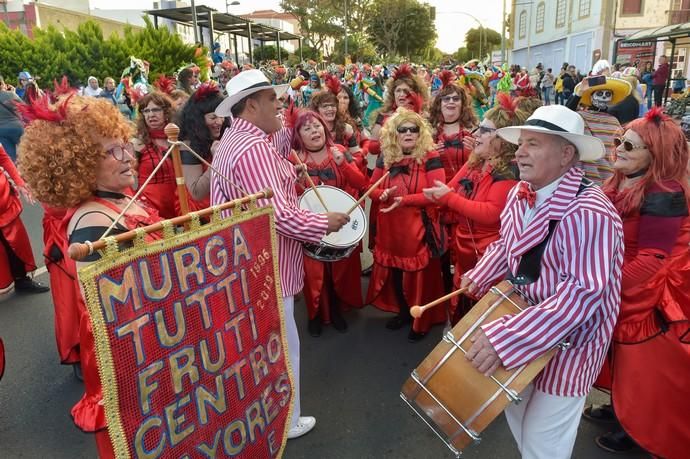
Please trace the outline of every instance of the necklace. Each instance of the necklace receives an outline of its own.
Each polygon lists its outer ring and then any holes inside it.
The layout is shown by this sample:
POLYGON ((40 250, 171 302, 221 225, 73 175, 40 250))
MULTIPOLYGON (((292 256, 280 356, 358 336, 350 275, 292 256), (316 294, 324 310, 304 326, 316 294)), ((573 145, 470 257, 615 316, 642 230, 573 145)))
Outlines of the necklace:
POLYGON ((101 198, 112 199, 120 200, 126 198, 126 195, 122 193, 100 190, 95 190, 94 195, 101 198))
POLYGON ((645 169, 640 170, 631 174, 626 174, 626 178, 630 179, 643 176, 644 175, 647 173, 648 169, 645 168, 645 169))

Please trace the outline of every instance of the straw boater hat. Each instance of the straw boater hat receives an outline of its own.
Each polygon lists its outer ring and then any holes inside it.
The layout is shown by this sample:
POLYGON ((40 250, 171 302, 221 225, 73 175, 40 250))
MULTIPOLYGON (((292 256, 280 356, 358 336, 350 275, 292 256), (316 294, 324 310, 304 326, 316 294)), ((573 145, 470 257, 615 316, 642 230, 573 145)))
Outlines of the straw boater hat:
POLYGON ((530 131, 560 136, 574 144, 578 151, 580 160, 593 161, 602 158, 605 154, 605 147, 601 140, 595 137, 584 134, 584 120, 579 114, 561 105, 540 106, 527 120, 524 125, 506 127, 498 129, 497 134, 510 143, 517 144, 521 131, 530 131))
POLYGON ((267 89, 274 89, 277 97, 281 97, 287 90, 290 84, 272 85, 263 72, 257 69, 252 69, 241 72, 227 83, 226 90, 228 96, 215 110, 216 115, 226 117, 231 116, 231 111, 232 107, 244 98, 256 92, 267 89))
POLYGON ((628 82, 622 79, 610 77, 607 77, 605 84, 590 87, 582 91, 580 102, 583 105, 588 106, 592 105, 591 97, 594 92, 600 90, 608 90, 612 91, 612 97, 611 104, 614 105, 620 102, 632 92, 632 86, 628 82))

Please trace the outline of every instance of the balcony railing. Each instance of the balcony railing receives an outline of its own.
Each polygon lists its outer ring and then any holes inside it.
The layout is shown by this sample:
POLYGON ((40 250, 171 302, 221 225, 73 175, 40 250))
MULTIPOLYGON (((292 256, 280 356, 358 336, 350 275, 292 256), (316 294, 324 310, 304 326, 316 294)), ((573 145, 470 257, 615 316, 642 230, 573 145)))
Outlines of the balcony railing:
POLYGON ((690 21, 690 9, 680 9, 676 10, 668 10, 668 23, 669 25, 685 23, 690 21))

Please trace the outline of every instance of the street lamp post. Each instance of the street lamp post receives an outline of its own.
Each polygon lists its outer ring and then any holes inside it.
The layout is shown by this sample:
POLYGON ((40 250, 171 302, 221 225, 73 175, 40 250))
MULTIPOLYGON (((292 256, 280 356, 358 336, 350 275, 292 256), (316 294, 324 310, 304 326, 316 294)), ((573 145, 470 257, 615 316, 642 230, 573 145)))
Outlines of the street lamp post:
POLYGON ((229 6, 235 6, 240 5, 240 2, 235 0, 236 1, 229 2, 226 0, 226 14, 229 14, 229 6))
POLYGON ((348 1, 344 0, 345 19, 344 34, 345 41, 344 46, 344 63, 348 62, 347 61, 348 49, 348 1))
POLYGON ((436 14, 462 14, 467 16, 471 18, 476 21, 479 26, 479 49, 480 61, 482 56, 482 36, 484 33, 484 28, 483 24, 479 19, 472 15, 468 13, 459 11, 452 11, 448 12, 440 12, 436 14))

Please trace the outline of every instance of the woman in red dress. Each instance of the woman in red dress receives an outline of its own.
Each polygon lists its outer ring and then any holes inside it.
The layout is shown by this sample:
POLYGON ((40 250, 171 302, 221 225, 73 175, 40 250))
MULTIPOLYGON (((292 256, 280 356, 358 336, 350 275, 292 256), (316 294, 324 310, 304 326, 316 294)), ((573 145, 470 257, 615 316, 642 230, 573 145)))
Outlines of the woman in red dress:
MULTIPOLYGON (((688 390, 690 386, 690 221, 689 213, 690 189, 688 182, 688 146, 680 127, 659 109, 654 109, 641 118, 628 123, 624 134, 615 140, 614 176, 602 187, 623 218, 625 247, 619 318, 614 331, 608 368, 610 381, 599 380, 610 387, 615 415, 625 432, 640 446, 655 456, 671 459, 687 458, 690 441, 690 425, 687 421, 690 405, 688 390)), ((609 451, 620 452, 633 448, 634 444, 620 431, 597 437, 596 444, 609 451)))
MULTIPOLYGON (((455 176, 445 184, 440 182, 424 190, 425 195, 430 201, 443 206, 443 210, 456 216, 457 220, 451 242, 455 255, 455 269, 453 283, 458 289, 463 274, 473 268, 490 243, 499 238, 500 222, 499 217, 505 206, 509 191, 517 184, 519 174, 513 162, 517 146, 509 143, 497 136, 496 130, 503 127, 523 125, 529 115, 516 108, 516 101, 505 94, 499 94, 497 98, 498 103, 486 113, 483 121, 473 132, 474 149, 469 159, 455 176)), ((471 307, 474 302, 467 297, 463 296, 453 302, 452 322, 456 323, 471 307)))
MULTIPOLYGON (((346 332, 347 324, 340 312, 352 307, 359 308, 363 307, 360 278, 360 250, 354 250, 348 257, 342 260, 331 262, 320 261, 308 256, 304 256, 305 279, 304 292, 309 318, 308 328, 311 336, 320 336, 323 324, 332 323, 337 331, 346 332)), ((295 153, 306 166, 308 174, 316 185, 331 185, 357 197, 357 191, 366 185, 366 179, 354 162, 348 159, 344 146, 334 144, 326 123, 319 114, 312 111, 301 111, 292 124, 294 128, 294 143, 295 153)), ((308 186, 305 180, 297 184, 298 194, 303 193, 308 186)))
MULTIPOLYGON (((114 105, 104 99, 73 97, 60 102, 56 109, 51 108, 45 98, 25 110, 33 121, 26 128, 22 143, 19 167, 29 186, 39 201, 50 207, 67 209, 61 224, 62 249, 65 254, 68 243, 98 240, 131 200, 126 194, 134 184, 134 151, 128 143, 131 133, 129 124, 114 105)), ((94 253, 78 264, 66 257, 64 266, 74 279, 72 286, 82 314, 79 325, 81 362, 86 393, 71 411, 74 422, 82 431, 95 433, 99 458, 113 458, 114 454, 108 434, 102 398, 102 387, 96 362, 94 336, 77 280, 77 268, 98 259, 99 253, 94 253)), ((159 221, 155 211, 141 202, 135 202, 110 234, 115 235, 159 221)))
MULTIPOLYGON (((188 145, 207 162, 210 164, 224 129, 227 125, 224 118, 216 115, 215 110, 223 99, 216 84, 203 83, 193 94, 183 108, 180 115, 180 133, 179 138, 188 145)), ((211 169, 196 156, 182 147, 180 151, 182 164, 182 169, 188 194, 189 210, 194 211, 210 207, 210 177, 211 169)))
POLYGON ((443 282, 440 275, 440 257, 444 250, 436 205, 425 198, 421 190, 445 179, 442 163, 438 154, 434 149, 430 127, 420 115, 404 108, 399 108, 395 114, 389 118, 381 132, 382 152, 371 180, 372 185, 388 171, 388 177, 370 195, 372 200, 380 203, 381 209, 375 216, 380 231, 376 235, 376 243, 373 251, 374 265, 367 296, 367 303, 397 315, 386 323, 387 328, 397 330, 412 322, 408 338, 412 342, 422 339, 433 323, 445 321, 443 310, 438 308, 413 321, 409 310, 411 306, 425 303, 443 295, 443 282))
MULTIPOLYGON (((159 92, 153 92, 142 97, 138 103, 139 112, 136 123, 136 136, 133 141, 138 163, 138 186, 142 187, 169 148, 164 128, 172 119, 173 115, 172 102, 168 96, 159 92)), ((175 176, 172 160, 169 156, 143 191, 141 198, 157 211, 162 218, 169 219, 177 216, 176 210, 179 206, 175 176)))

